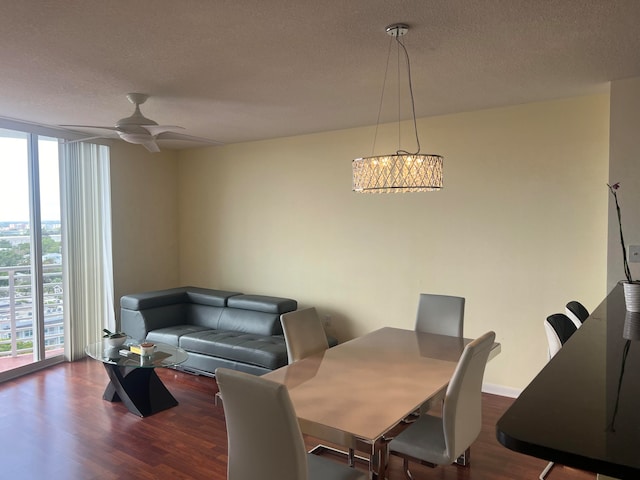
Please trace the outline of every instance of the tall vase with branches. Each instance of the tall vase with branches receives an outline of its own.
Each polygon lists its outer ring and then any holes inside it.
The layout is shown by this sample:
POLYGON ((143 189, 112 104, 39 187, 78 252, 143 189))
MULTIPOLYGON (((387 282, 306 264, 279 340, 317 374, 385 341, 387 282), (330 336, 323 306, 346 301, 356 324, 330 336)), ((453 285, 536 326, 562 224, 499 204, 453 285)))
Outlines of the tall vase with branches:
POLYGON ((627 250, 623 234, 621 210, 618 199, 617 192, 620 187, 620 182, 611 185, 607 184, 608 187, 614 199, 616 210, 619 229, 619 234, 622 252, 624 273, 626 278, 626 282, 623 282, 627 310, 633 312, 640 312, 640 282, 634 281, 631 274, 627 256, 627 250))
POLYGON ((633 282, 627 258, 627 251, 623 233, 621 211, 617 195, 617 190, 621 187, 619 182, 612 185, 607 184, 612 195, 614 199, 618 221, 620 241, 622 250, 624 272, 626 278, 629 283, 633 282))

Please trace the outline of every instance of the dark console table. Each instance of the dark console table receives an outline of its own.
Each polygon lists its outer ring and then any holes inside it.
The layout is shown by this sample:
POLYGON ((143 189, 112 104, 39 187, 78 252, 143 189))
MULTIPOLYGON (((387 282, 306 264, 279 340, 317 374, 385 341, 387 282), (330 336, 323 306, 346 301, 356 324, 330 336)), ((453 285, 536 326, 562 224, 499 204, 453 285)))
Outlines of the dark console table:
POLYGON ((626 313, 622 285, 617 285, 559 352, 531 382, 497 423, 497 440, 509 449, 558 463, 622 479, 640 479, 640 314, 626 313))

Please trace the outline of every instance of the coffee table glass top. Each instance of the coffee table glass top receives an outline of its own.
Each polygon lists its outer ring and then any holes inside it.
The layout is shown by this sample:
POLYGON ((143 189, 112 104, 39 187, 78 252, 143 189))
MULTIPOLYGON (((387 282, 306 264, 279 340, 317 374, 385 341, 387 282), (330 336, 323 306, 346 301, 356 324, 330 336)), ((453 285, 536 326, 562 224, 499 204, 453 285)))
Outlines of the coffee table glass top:
POLYGON ((123 345, 119 347, 110 347, 104 342, 97 342, 86 347, 85 351, 89 356, 106 364, 115 365, 123 367, 145 368, 168 367, 177 365, 186 361, 188 357, 187 352, 181 348, 162 343, 155 343, 156 347, 153 354, 149 356, 142 356, 129 351, 129 347, 137 344, 134 342, 127 342, 123 345))

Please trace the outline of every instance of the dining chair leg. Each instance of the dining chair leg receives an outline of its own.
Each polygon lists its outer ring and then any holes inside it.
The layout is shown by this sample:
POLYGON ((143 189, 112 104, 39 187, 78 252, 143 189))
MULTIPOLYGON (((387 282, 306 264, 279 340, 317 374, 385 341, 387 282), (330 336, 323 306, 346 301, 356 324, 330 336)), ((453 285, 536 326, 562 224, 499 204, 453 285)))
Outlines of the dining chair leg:
POLYGON ((552 470, 555 465, 555 463, 553 462, 549 462, 545 468, 541 473, 539 477, 540 480, 545 480, 546 475, 552 470))
POLYGON ((470 462, 470 447, 469 447, 457 458, 455 462, 457 465, 464 466, 469 466, 470 462))
POLYGON ((404 458, 403 461, 403 469, 405 476, 407 480, 413 480, 413 478, 409 469, 409 460, 406 458, 404 458))

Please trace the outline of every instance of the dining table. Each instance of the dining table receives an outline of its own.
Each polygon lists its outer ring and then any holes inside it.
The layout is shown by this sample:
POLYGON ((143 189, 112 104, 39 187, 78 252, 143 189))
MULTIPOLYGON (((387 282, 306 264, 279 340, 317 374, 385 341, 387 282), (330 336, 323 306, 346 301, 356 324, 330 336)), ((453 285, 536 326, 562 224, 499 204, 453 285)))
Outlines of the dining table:
POLYGON ((597 473, 602 478, 640 479, 640 455, 636 449, 640 443, 640 313, 626 311, 622 285, 618 284, 613 289, 549 362, 541 370, 496 423, 497 440, 509 449, 560 464, 597 473))
MULTIPOLYGON (((263 377, 286 385, 303 433, 319 439, 334 438, 336 431, 356 440, 359 451, 368 455, 370 479, 383 479, 388 460, 388 439, 384 436, 425 404, 438 396, 446 389, 464 348, 473 339, 426 333, 391 327, 384 327, 265 374, 263 377)), ((494 343, 490 359, 500 352, 500 343, 494 343)))

